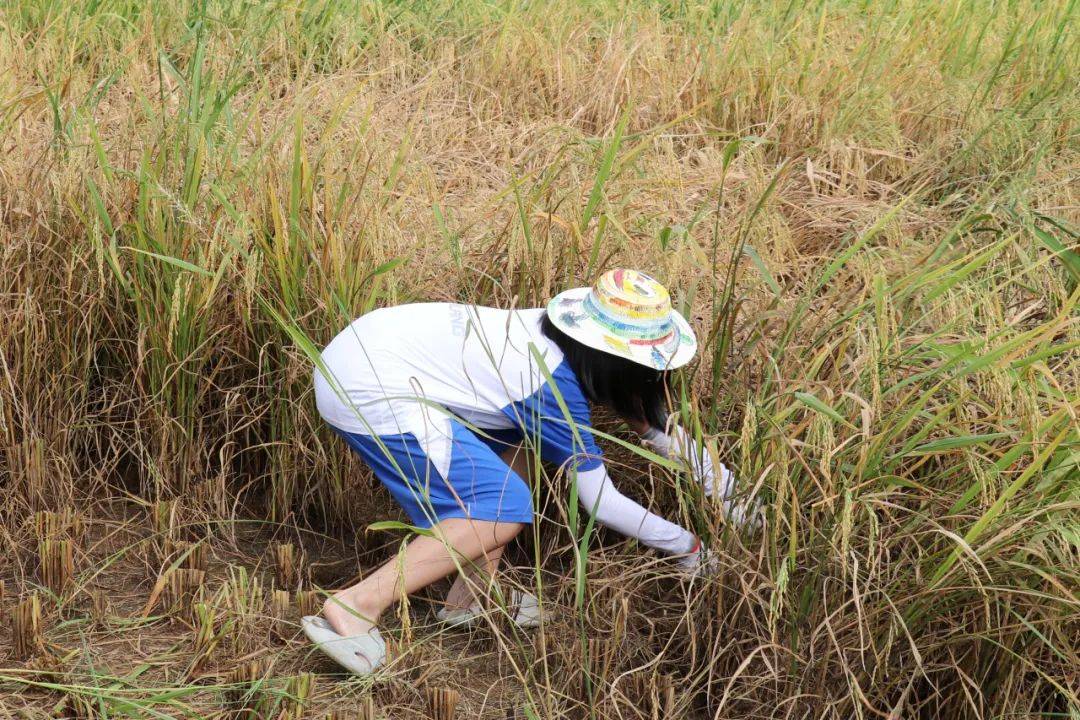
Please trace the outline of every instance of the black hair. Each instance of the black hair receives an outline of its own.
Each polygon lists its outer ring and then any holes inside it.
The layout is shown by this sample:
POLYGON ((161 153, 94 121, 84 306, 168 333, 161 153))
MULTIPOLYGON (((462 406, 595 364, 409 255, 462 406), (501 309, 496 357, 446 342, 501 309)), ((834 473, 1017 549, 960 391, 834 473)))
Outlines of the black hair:
POLYGON ((667 418, 667 398, 670 380, 670 371, 660 371, 610 353, 589 347, 572 338, 557 327, 545 312, 541 322, 541 332, 559 347, 576 376, 584 394, 592 402, 607 407, 626 419, 648 422, 650 426, 664 430, 667 418))

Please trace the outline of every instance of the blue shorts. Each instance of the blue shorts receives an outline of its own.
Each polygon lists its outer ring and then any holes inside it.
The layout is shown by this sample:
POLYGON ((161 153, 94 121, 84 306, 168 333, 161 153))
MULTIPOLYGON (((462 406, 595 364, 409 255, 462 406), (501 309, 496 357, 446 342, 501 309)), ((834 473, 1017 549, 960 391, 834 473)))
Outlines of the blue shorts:
POLYGON ((507 447, 509 436, 499 430, 487 433, 500 435, 499 440, 482 439, 457 421, 450 421, 451 433, 447 469, 444 476, 413 432, 375 436, 352 433, 333 427, 374 472, 417 527, 427 528, 442 520, 460 518, 497 522, 531 523, 533 518, 532 496, 528 486, 497 454, 507 447))
POLYGON ((477 439, 493 450, 496 454, 500 455, 510 448, 522 445, 525 439, 524 434, 520 429, 514 428, 509 428, 505 429, 480 429, 483 435, 476 434, 477 439))

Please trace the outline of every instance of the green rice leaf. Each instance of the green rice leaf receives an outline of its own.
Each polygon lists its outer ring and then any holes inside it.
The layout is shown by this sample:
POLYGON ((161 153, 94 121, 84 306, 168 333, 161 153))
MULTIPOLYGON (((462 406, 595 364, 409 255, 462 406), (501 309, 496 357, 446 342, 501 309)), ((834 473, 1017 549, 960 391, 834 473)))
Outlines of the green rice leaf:
POLYGON ((939 439, 920 445, 909 452, 908 455, 917 455, 930 454, 964 448, 987 443, 994 440, 1011 437, 1011 433, 999 432, 984 434, 957 436, 939 439))
POLYGON ((848 421, 836 410, 812 394, 797 391, 792 394, 801 402, 812 409, 850 428, 854 428, 854 425, 848 421))
POLYGON ((750 244, 746 243, 743 248, 744 254, 748 256, 756 267, 769 288, 773 291, 774 295, 781 296, 781 288, 771 273, 754 247, 750 244))
POLYGON ((1068 248, 1059 240, 1053 235, 1037 227, 1032 227, 1033 233, 1037 239, 1057 256, 1060 258, 1066 269, 1070 274, 1075 282, 1080 282, 1080 254, 1068 248))
POLYGON ((141 254, 153 257, 156 259, 184 270, 212 278, 215 274, 210 271, 186 261, 178 258, 141 249, 129 246, 121 246, 120 249, 129 250, 141 254))

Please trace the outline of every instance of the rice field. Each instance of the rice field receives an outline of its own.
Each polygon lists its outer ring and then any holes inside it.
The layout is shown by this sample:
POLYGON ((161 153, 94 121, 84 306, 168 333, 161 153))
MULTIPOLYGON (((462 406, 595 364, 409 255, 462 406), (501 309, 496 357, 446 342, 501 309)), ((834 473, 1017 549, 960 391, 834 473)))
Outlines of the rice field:
POLYGON ((1080 95, 1076 0, 731 0, 370 1, 366 0, 7 0, 0 12, 0 714, 14 718, 526 718, 530 720, 703 718, 1080 718, 1080 95), (348 678, 307 644, 296 625, 325 595, 390 557, 410 533, 401 516, 387 493, 317 417, 310 384, 313 355, 350 320, 373 307, 425 299, 530 308, 617 265, 643 269, 666 283, 703 342, 700 360, 679 376, 680 411, 700 428, 763 512, 760 528, 732 528, 686 478, 643 460, 620 423, 602 417, 605 451, 621 490, 705 536, 720 558, 715 577, 680 580, 662 558, 589 524, 570 500, 570 479, 542 465, 533 468, 539 520, 513 550, 504 582, 541 595, 544 625, 523 633, 498 612, 472 632, 446 630, 433 619, 440 589, 410 600, 383 629, 393 648, 390 664, 372 679, 348 678))

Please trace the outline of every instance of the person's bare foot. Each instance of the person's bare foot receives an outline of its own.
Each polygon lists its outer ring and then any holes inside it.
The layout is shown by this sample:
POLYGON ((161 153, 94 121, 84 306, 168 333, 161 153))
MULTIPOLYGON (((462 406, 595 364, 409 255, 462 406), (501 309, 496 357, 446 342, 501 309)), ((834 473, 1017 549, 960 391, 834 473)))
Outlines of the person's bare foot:
POLYGON ((342 591, 329 597, 323 605, 323 615, 335 632, 344 637, 349 637, 363 634, 369 632, 377 624, 378 614, 365 607, 346 591, 342 591))

